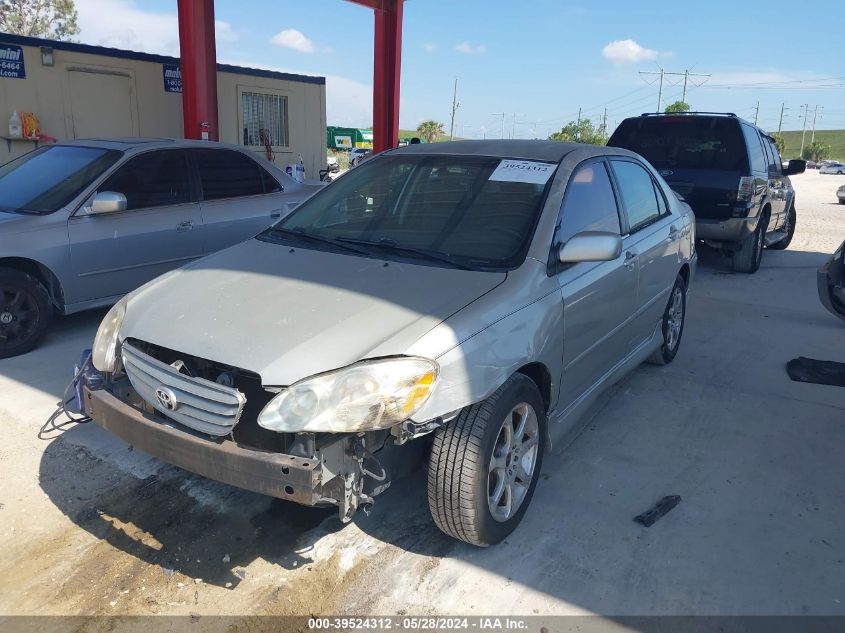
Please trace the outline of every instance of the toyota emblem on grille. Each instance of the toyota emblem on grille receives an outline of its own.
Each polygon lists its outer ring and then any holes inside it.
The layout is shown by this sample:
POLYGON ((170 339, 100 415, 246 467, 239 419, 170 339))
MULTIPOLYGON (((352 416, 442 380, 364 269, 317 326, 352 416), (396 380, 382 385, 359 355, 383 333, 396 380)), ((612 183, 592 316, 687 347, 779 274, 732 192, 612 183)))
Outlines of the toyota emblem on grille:
POLYGON ((663 169, 659 171, 660 175, 664 177, 672 176, 674 173, 672 170, 668 169, 663 169))
POLYGON ((165 387, 161 387, 155 390, 155 395, 162 408, 169 411, 173 411, 177 409, 179 403, 178 402, 176 396, 173 391, 165 387))

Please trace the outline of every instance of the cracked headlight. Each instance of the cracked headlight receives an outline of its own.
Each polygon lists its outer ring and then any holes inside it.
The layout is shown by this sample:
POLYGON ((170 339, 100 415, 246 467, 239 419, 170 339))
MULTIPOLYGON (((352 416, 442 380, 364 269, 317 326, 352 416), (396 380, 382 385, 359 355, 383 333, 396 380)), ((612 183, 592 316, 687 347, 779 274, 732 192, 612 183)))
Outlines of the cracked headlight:
POLYGON ((95 368, 101 372, 112 373, 117 369, 117 355, 118 333, 126 312, 127 299, 123 298, 114 305, 105 316, 97 332, 92 349, 92 362, 95 368))
POLYGON ((278 432, 354 432, 389 428, 413 416, 423 405, 434 388, 439 370, 436 362, 424 358, 407 357, 361 362, 339 370, 301 380, 274 397, 258 416, 258 423, 261 427, 278 432))

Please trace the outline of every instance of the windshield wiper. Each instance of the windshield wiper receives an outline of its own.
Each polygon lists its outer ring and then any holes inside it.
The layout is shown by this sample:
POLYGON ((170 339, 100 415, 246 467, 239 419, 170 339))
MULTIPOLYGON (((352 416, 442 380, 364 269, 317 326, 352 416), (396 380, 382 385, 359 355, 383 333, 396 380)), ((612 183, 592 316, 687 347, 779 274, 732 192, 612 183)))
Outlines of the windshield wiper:
POLYGON ((296 237, 314 242, 325 244, 351 252, 363 255, 370 255, 369 251, 348 244, 342 243, 336 238, 330 238, 307 232, 301 227, 296 227, 292 229, 288 229, 279 227, 270 227, 270 232, 276 232, 294 236, 296 237))
POLYGON ((335 240, 368 247, 375 247, 379 249, 405 253, 418 256, 433 261, 445 263, 453 267, 465 270, 476 270, 472 267, 458 262, 448 255, 433 251, 400 245, 392 239, 383 238, 376 242, 346 237, 339 237, 335 240))

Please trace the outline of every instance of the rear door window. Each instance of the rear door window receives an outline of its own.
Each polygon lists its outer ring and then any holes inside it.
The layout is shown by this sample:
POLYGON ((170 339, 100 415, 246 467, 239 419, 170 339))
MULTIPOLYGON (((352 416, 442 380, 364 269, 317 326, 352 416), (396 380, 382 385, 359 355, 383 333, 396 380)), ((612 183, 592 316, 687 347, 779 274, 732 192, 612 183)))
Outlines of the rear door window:
POLYGON ((631 161, 619 160, 611 160, 612 166, 621 194, 630 225, 630 234, 658 220, 662 216, 661 208, 653 179, 643 167, 631 161))
POLYGON ((738 120, 732 117, 717 117, 689 115, 669 116, 638 117, 625 120, 608 141, 608 145, 627 149, 638 153, 659 169, 668 167, 743 171, 748 169, 748 160, 743 137, 738 120))
POLYGON ((122 166, 101 185, 97 190, 122 193, 127 198, 127 210, 168 206, 191 202, 190 185, 186 157, 182 150, 163 150, 147 152, 135 157, 122 166))
POLYGON ((279 183, 256 162, 249 157, 237 151, 224 149, 210 150, 192 150, 197 163, 204 201, 273 193, 281 190, 279 183))

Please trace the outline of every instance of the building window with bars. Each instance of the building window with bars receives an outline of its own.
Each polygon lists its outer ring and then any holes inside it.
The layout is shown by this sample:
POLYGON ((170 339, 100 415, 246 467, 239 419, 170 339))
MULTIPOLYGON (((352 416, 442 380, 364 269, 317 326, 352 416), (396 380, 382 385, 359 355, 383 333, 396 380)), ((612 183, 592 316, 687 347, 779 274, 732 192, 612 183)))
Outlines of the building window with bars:
POLYGON ((261 146, 284 147, 288 146, 288 121, 287 96, 263 93, 245 92, 241 95, 242 105, 243 145, 248 146, 261 146))

